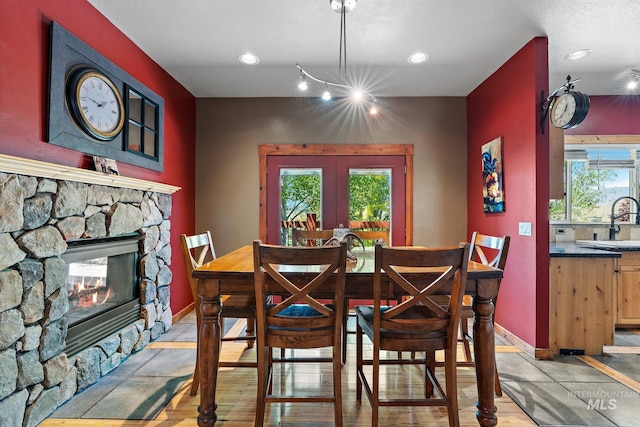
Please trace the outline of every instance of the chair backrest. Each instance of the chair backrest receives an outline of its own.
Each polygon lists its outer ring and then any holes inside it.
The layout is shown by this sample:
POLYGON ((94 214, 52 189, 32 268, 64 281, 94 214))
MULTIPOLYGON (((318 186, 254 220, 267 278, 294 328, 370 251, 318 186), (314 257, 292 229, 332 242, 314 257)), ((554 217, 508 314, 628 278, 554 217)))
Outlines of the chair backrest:
POLYGON ((349 226, 350 230, 360 237, 363 240, 373 241, 374 244, 383 241, 386 246, 391 246, 390 235, 389 221, 349 221, 349 226))
POLYGON ((499 237, 482 234, 477 232, 473 232, 471 240, 469 259, 477 262, 504 270, 506 263, 510 241, 510 235, 499 237))
POLYGON ((382 247, 379 243, 375 249, 374 300, 374 330, 384 329, 417 332, 447 331, 447 335, 456 337, 460 316, 462 301, 467 280, 467 272, 469 243, 460 243, 459 247, 439 248, 407 247, 382 247), (387 283, 383 278, 385 273, 390 282, 401 287, 409 296, 401 303, 382 312, 379 310, 383 289, 387 289, 387 283), (449 303, 442 306, 432 298, 434 293, 452 282, 449 303))
POLYGON ((363 240, 369 240, 375 243, 384 242, 385 246, 390 246, 390 237, 389 228, 384 230, 350 230, 355 234, 363 240))
MULTIPOLYGON (((273 304, 259 303, 257 307, 257 323, 258 341, 276 347, 312 348, 339 344, 341 340, 344 305, 344 290, 346 274, 346 241, 337 246, 303 247, 280 246, 263 244, 258 240, 253 242, 254 266, 254 273, 257 301, 266 301, 266 296, 271 292, 275 292, 274 285, 282 295, 281 302, 273 304), (310 294, 320 288, 326 291, 326 286, 333 286, 333 294, 330 305, 319 301, 310 294), (285 272, 293 270, 309 273, 302 275, 298 274, 291 281, 285 272)), ((327 295, 322 295, 324 302, 327 295)))
MULTIPOLYGON (((326 241, 333 237, 333 230, 318 230, 292 229, 292 246, 319 246, 326 241)), ((350 230, 362 240, 367 240, 372 241, 375 243, 382 242, 389 247, 390 243, 390 236, 389 229, 385 229, 383 230, 350 230)))
POLYGON ((301 229, 294 228, 292 231, 292 246, 321 246, 321 244, 333 237, 333 230, 313 230, 301 229))
POLYGON ((190 236, 181 233, 180 238, 183 257, 193 297, 195 302, 200 301, 197 292, 197 280, 192 277, 192 271, 196 268, 216 258, 211 236, 210 231, 196 235, 190 236))

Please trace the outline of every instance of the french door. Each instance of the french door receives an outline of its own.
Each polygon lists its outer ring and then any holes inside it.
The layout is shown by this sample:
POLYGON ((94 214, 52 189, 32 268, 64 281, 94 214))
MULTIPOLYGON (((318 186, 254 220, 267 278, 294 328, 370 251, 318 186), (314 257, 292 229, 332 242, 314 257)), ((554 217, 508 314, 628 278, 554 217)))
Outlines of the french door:
POLYGON ((267 155, 266 160, 266 214, 267 242, 274 244, 286 244, 286 221, 305 220, 308 212, 317 216, 317 228, 332 229, 342 225, 348 229, 350 221, 369 221, 373 219, 389 222, 391 230, 391 244, 402 245, 406 243, 406 155, 267 155), (293 194, 290 198, 282 196, 285 191, 293 194), (363 201, 363 196, 372 199, 363 201))

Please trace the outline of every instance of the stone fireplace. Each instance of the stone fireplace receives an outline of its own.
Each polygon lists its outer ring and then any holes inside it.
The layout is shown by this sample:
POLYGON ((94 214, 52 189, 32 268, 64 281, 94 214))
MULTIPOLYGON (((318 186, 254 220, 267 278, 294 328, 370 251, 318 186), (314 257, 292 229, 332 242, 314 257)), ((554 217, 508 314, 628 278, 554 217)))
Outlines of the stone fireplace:
POLYGON ((172 280, 170 234, 171 196, 177 187, 128 178, 108 176, 101 173, 0 155, 0 426, 35 426, 76 393, 89 387, 131 355, 171 328, 170 285, 172 280), (135 289, 120 287, 123 281, 134 281, 135 289), (85 336, 87 331, 96 330, 99 335, 85 336), (128 240, 125 248, 111 249, 128 240), (104 328, 106 314, 112 326, 104 328), (91 315, 83 320, 79 316, 90 311, 91 315), (119 313, 112 305, 121 307, 119 313))

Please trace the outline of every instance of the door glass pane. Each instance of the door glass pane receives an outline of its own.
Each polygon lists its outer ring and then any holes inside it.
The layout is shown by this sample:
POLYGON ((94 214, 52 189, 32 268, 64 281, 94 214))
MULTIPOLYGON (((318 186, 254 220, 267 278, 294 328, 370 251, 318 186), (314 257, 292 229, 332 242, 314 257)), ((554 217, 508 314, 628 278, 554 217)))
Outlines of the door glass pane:
POLYGON ((280 245, 291 245, 291 228, 299 228, 320 229, 322 222, 321 201, 322 187, 322 168, 281 168, 280 173, 280 220, 280 245), (314 217, 317 224, 307 224, 308 220, 312 222, 314 217))
MULTIPOLYGON (((391 208, 391 168, 380 168, 378 169, 349 169, 349 218, 350 228, 365 230, 390 230, 391 208)), ((364 240, 365 246, 375 246, 375 240, 364 240)))

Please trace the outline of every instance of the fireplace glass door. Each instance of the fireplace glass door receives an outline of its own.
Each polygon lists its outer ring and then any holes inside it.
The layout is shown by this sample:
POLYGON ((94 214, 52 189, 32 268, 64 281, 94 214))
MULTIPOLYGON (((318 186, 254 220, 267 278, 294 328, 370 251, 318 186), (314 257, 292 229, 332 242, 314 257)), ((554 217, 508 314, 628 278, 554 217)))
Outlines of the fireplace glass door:
POLYGON ((134 299, 136 290, 135 263, 136 252, 129 252, 124 254, 104 256, 68 263, 67 288, 69 303, 68 321, 71 327, 81 321, 130 301, 134 299))
POLYGON ((138 261, 138 235, 125 238, 105 239, 71 242, 68 249, 62 256, 67 265, 67 281, 66 286, 69 302, 69 310, 67 314, 69 329, 67 336, 67 353, 71 354, 103 338, 107 335, 139 318, 139 297, 137 267, 138 261))

